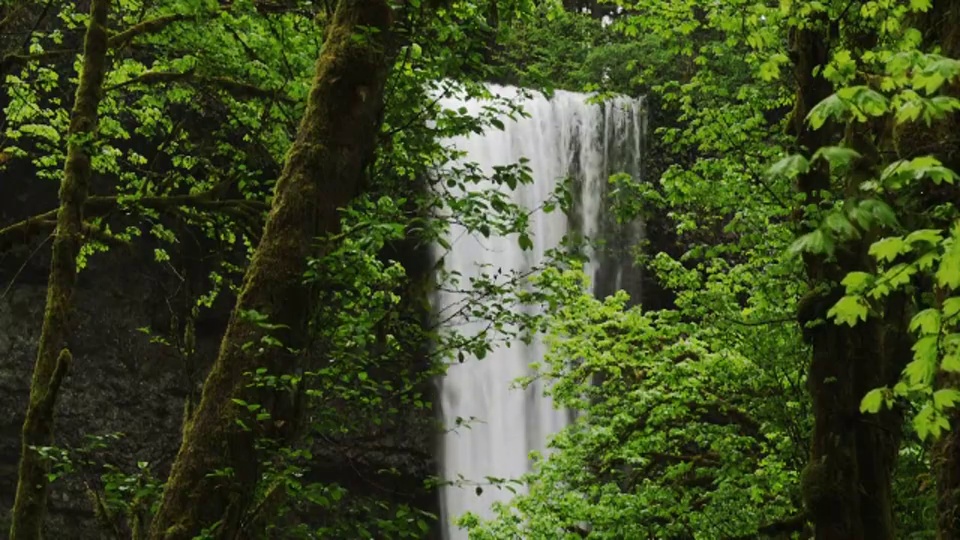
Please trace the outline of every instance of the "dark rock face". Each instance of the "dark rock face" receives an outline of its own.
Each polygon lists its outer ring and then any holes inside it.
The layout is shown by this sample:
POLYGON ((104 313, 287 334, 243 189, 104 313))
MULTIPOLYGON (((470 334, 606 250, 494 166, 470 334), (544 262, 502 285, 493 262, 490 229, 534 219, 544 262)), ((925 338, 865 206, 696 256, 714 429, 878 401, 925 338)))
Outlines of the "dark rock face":
MULTIPOLYGON (((124 434, 94 455, 98 463, 115 465, 128 474, 136 471, 138 462, 148 462, 155 477, 164 479, 179 447, 185 402, 197 399, 207 370, 214 357, 234 299, 226 293, 195 321, 195 353, 186 358, 176 344, 195 298, 188 298, 185 291, 200 291, 207 269, 175 260, 172 266, 153 262, 152 247, 137 247, 95 255, 80 274, 74 302, 76 327, 71 345, 74 360, 57 403, 55 447, 82 448, 89 435, 124 434), (172 345, 153 342, 143 327, 165 337, 172 345)), ((37 237, 28 244, 0 254, 0 525, 5 535, 15 492, 21 429, 45 303, 49 242, 37 237)), ((432 430, 435 422, 428 410, 412 411, 366 435, 343 438, 333 434, 314 452, 317 462, 309 476, 310 481, 336 482, 357 497, 404 503, 436 513, 435 492, 424 487, 424 480, 435 473, 432 430), (383 470, 396 468, 397 473, 385 474, 383 470)), ((101 489, 100 467, 80 467, 78 471, 52 483, 46 529, 53 537, 83 540, 109 537, 98 526, 87 488, 101 489)), ((22 207, 10 207, 0 200, 0 227, 22 218, 22 207)))
MULTIPOLYGON (((95 258, 95 265, 82 272, 76 296, 75 336, 71 348, 74 360, 57 405, 55 447, 82 447, 87 435, 124 434, 96 456, 132 474, 138 461, 147 461, 156 475, 164 475, 177 451, 184 403, 202 381, 174 347, 152 342, 150 337, 137 329, 145 326, 166 330, 173 314, 166 302, 175 289, 158 277, 156 267, 147 261, 125 261, 119 253, 95 258)), ((0 391, 4 397, 0 402, 0 503, 5 513, 12 506, 20 448, 19 433, 25 409, 45 301, 45 265, 31 262, 0 300, 0 391)), ((99 486, 99 471, 81 468, 79 472, 52 484, 47 531, 70 531, 69 538, 99 538, 86 486, 99 486)), ((214 332, 197 336, 197 358, 211 359, 220 338, 214 332)), ((14 276, 4 275, 0 281, 6 287, 14 276)))

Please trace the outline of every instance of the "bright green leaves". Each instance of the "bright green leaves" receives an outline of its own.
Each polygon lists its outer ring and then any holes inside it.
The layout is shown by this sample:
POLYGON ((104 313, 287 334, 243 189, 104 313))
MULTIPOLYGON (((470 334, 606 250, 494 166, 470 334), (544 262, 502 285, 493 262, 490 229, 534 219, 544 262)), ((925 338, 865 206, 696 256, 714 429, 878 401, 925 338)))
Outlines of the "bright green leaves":
POLYGON ((870 118, 883 116, 888 112, 889 100, 878 92, 866 86, 854 86, 842 88, 813 107, 809 113, 806 119, 813 129, 819 129, 830 119, 840 121, 850 118, 863 123, 870 118))
MULTIPOLYGON (((960 400, 960 390, 952 388, 933 389, 942 339, 939 334, 941 329, 940 311, 934 310, 925 310, 914 317, 911 323, 911 329, 921 333, 913 347, 913 358, 904 369, 902 382, 896 384, 893 389, 879 388, 869 391, 861 400, 860 409, 861 413, 876 413, 884 406, 891 408, 897 399, 919 399, 923 405, 911 423, 917 435, 922 439, 939 437, 942 432, 950 428, 947 411, 955 407, 960 400)), ((955 371, 960 369, 960 364, 955 355, 950 361, 949 370, 946 360, 940 367, 946 371, 955 371)))
POLYGON ((839 85, 848 82, 855 76, 857 68, 857 63, 849 50, 842 49, 835 52, 832 60, 823 70, 823 76, 835 85, 839 85))
MULTIPOLYGON (((954 332, 960 312, 960 297, 948 296, 918 311, 909 322, 908 331, 916 335, 912 358, 903 371, 903 382, 896 385, 894 395, 903 398, 918 398, 925 403, 913 420, 914 429, 921 438, 937 437, 950 426, 945 411, 956 406, 960 398, 960 391, 952 388, 936 388, 937 371, 960 373, 960 335, 954 332)), ((870 253, 882 266, 901 261, 879 272, 876 276, 862 272, 852 272, 843 281, 849 294, 864 294, 880 299, 895 290, 905 290, 912 285, 915 276, 922 273, 933 274, 939 294, 956 292, 960 284, 960 221, 952 227, 949 237, 944 235, 945 231, 934 229, 918 229, 902 237, 883 238, 870 246, 870 253)), ((854 301, 855 296, 846 296, 831 311, 838 324, 856 322, 856 318, 863 312, 854 301)), ((861 404, 861 411, 876 412, 881 401, 890 395, 885 389, 876 389, 867 394, 861 404)))
POLYGON ((856 292, 866 294, 877 299, 884 297, 892 291, 906 288, 918 273, 935 271, 935 277, 939 286, 951 289, 960 288, 960 249, 956 240, 960 232, 960 225, 956 225, 950 238, 945 239, 943 231, 935 229, 921 229, 913 231, 905 236, 884 237, 874 242, 869 248, 868 252, 881 266, 872 280, 863 279, 862 272, 853 272, 842 281, 846 285, 850 279, 859 284, 870 282, 871 289, 857 289, 856 292), (912 254, 911 258, 903 258, 912 254))
POLYGON ((956 173, 942 165, 939 160, 931 156, 923 156, 909 160, 898 160, 889 164, 881 174, 879 181, 881 186, 887 190, 898 190, 916 181, 924 179, 929 179, 936 185, 943 183, 953 184, 956 179, 956 173))
POLYGON ((914 418, 912 424, 917 434, 922 441, 930 437, 937 439, 942 433, 950 428, 949 419, 930 402, 922 407, 920 411, 914 418))
POLYGON ((874 257, 879 261, 884 262, 891 262, 900 255, 909 251, 911 246, 901 237, 888 237, 880 240, 872 244, 869 249, 869 254, 874 257))
POLYGON ((936 268, 935 276, 938 286, 953 290, 960 288, 960 221, 952 229, 950 237, 944 238, 943 231, 932 229, 921 229, 912 232, 905 237, 887 237, 874 242, 869 249, 869 253, 880 263, 888 264, 894 262, 897 258, 912 253, 916 254, 912 261, 899 263, 882 272, 882 278, 891 288, 897 288, 906 284, 911 276, 919 271, 929 271, 939 262, 936 268))
POLYGON ((790 179, 794 178, 799 175, 805 173, 809 170, 810 164, 809 160, 801 154, 792 154, 783 158, 775 163, 767 170, 767 174, 772 177, 782 177, 790 179))
POLYGON ((914 90, 924 90, 927 95, 930 95, 937 91, 945 84, 960 76, 960 60, 934 55, 929 55, 926 59, 930 61, 919 72, 915 74, 912 83, 914 90))
POLYGON ((868 318, 869 307, 866 301, 862 296, 856 295, 848 295, 841 298, 828 312, 828 317, 835 319, 838 324, 847 324, 852 327, 856 325, 858 321, 864 321, 868 318))
POLYGON ((837 245, 847 241, 861 238, 862 232, 877 227, 897 227, 896 217, 888 204, 878 199, 869 198, 867 199, 842 201, 834 207, 822 213, 817 228, 797 238, 788 251, 793 254, 805 253, 832 256, 837 245))
POLYGON ((860 410, 861 413, 877 413, 885 405, 890 408, 893 404, 892 394, 887 388, 878 388, 870 391, 861 399, 860 410))
POLYGON ((820 102, 810 111, 806 119, 813 129, 819 129, 830 119, 840 119, 848 109, 848 105, 835 94, 833 94, 820 102))
POLYGON ((761 80, 767 82, 773 81, 779 78, 783 66, 789 63, 789 59, 787 55, 782 53, 777 53, 769 56, 760 64, 758 74, 761 80))
POLYGON ((859 294, 865 291, 872 282, 874 277, 873 275, 865 272, 850 272, 842 281, 841 283, 846 289, 847 294, 859 294))
POLYGON ((948 408, 956 406, 957 402, 960 402, 960 390, 954 389, 941 389, 933 393, 933 402, 935 407, 944 408, 948 408))
POLYGON ((889 103, 888 99, 878 92, 866 86, 854 86, 839 89, 836 93, 839 99, 848 104, 850 111, 858 121, 866 121, 868 117, 878 117, 884 115, 887 111, 889 103))
POLYGON ((916 314, 911 320, 909 327, 910 331, 925 336, 937 334, 940 330, 941 319, 941 315, 939 310, 932 308, 928 308, 916 314))
POLYGON ((920 229, 912 232, 906 236, 905 243, 918 247, 927 246, 934 246, 942 242, 942 232, 934 229, 920 229))
POLYGON ((841 168, 847 166, 855 160, 862 157, 860 153, 851 148, 839 146, 826 146, 818 149, 813 156, 812 161, 816 161, 819 158, 823 158, 830 164, 832 168, 841 168))
POLYGON ((957 290, 960 286, 960 222, 957 222, 953 228, 951 239, 944 241, 945 249, 940 261, 940 265, 936 273, 936 280, 941 287, 947 287, 952 290, 957 290))
MULTIPOLYGON (((922 120, 928 125, 960 109, 960 100, 952 96, 936 95, 942 87, 960 77, 960 61, 934 54, 924 54, 914 48, 904 51, 868 51, 859 59, 843 48, 835 52, 830 63, 824 66, 822 76, 839 88, 835 92, 812 108, 806 119, 812 129, 820 129, 827 121, 846 122, 861 122, 893 113, 897 125, 922 120), (891 95, 884 95, 869 85, 840 86, 855 80, 858 69, 869 70, 870 63, 883 70, 884 75, 877 78, 880 90, 891 95)), ((875 2, 868 2, 860 8, 865 18, 873 17, 892 6, 882 7, 875 2)), ((886 30, 899 34, 899 15, 889 14, 890 18, 883 19, 886 30)), ((904 34, 905 43, 918 42, 917 32, 908 30, 904 34)), ((943 175, 932 171, 930 176, 938 181, 944 180, 943 175)), ((921 2, 916 9, 926 10, 926 2, 921 2)))
POLYGON ((801 236, 790 246, 789 251, 792 254, 810 253, 817 255, 828 255, 833 253, 835 244, 831 236, 821 229, 818 229, 801 236))

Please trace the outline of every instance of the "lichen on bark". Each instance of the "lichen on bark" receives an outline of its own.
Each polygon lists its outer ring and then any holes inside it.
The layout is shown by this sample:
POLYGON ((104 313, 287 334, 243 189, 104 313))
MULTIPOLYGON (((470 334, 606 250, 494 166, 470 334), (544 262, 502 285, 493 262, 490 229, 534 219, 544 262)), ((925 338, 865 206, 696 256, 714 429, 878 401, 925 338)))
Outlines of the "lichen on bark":
POLYGON ((71 356, 68 349, 71 326, 72 299, 76 280, 76 260, 83 241, 83 207, 87 198, 92 169, 87 147, 97 128, 98 112, 106 69, 108 42, 107 20, 112 0, 93 0, 84 42, 83 62, 70 121, 66 162, 59 194, 60 204, 57 212, 44 318, 31 385, 29 402, 22 430, 21 454, 10 536, 11 540, 35 540, 41 538, 47 496, 49 464, 33 448, 50 445, 52 439, 55 404, 60 387, 69 366, 71 356))

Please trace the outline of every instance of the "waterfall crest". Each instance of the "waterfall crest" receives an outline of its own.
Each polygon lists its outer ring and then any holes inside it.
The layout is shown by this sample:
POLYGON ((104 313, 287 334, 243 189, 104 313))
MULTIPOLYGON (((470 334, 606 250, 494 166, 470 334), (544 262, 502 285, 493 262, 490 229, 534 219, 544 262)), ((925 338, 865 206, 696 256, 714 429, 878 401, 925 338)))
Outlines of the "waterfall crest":
MULTIPOLYGON (((489 130, 481 135, 454 139, 453 144, 466 153, 466 160, 479 164, 485 172, 527 159, 534 181, 511 192, 512 201, 532 210, 541 206, 565 178, 572 178, 575 202, 571 215, 538 211, 531 214, 530 231, 535 247, 522 251, 516 237, 476 238, 454 224, 449 235, 452 247, 445 257, 445 269, 474 277, 482 266, 525 272, 542 264, 546 251, 556 247, 565 235, 576 230, 588 238, 610 238, 609 244, 623 244, 623 233, 610 234, 616 227, 603 211, 609 175, 617 171, 639 176, 645 123, 642 100, 615 98, 600 104, 591 104, 586 94, 557 91, 550 100, 538 94, 521 102, 528 117, 512 121, 504 119, 504 130, 489 130)), ((441 491, 441 516, 444 539, 466 538, 466 533, 455 526, 454 520, 468 511, 488 518, 492 502, 509 500, 513 494, 505 490, 485 487, 480 494, 470 482, 483 482, 486 477, 516 479, 530 470, 529 452, 546 450, 547 439, 570 422, 571 412, 557 410, 544 394, 541 380, 524 389, 512 388, 511 382, 530 373, 530 364, 543 358, 545 350, 539 339, 528 345, 517 341, 495 350, 483 360, 470 359, 451 366, 439 384, 439 403, 444 427, 448 430, 440 439, 440 475, 443 480, 466 479, 466 485, 444 487, 441 491), (477 418, 466 428, 454 429, 458 419, 477 418)), ((621 287, 624 259, 597 253, 585 269, 595 280, 614 281, 593 289, 604 294, 621 287)), ((454 292, 438 292, 434 298, 436 309, 455 304, 464 297, 454 292)), ((483 321, 464 320, 455 323, 458 331, 473 335, 482 329, 483 321)), ((475 101, 449 102, 443 104, 454 109, 464 107, 475 114, 484 104, 475 101)), ((493 94, 511 98, 519 96, 516 88, 492 86, 493 94)), ((627 236, 639 234, 637 227, 628 227, 627 236)))

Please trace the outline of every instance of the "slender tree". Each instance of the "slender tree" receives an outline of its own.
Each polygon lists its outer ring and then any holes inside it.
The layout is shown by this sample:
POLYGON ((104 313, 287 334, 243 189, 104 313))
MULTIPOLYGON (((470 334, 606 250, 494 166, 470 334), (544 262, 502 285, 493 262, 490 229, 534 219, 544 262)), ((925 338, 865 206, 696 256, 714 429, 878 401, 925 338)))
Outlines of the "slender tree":
POLYGON ((93 0, 84 44, 83 61, 67 139, 68 148, 63 178, 59 193, 60 205, 57 213, 44 319, 30 391, 30 398, 22 431, 21 460, 10 534, 12 540, 40 539, 47 496, 49 464, 35 451, 33 447, 49 445, 53 434, 54 408, 60 387, 70 364, 71 356, 68 346, 71 330, 71 316, 77 270, 76 260, 83 242, 83 210, 88 194, 92 169, 88 146, 97 129, 98 111, 106 69, 108 42, 107 19, 111 6, 111 0, 93 0))

